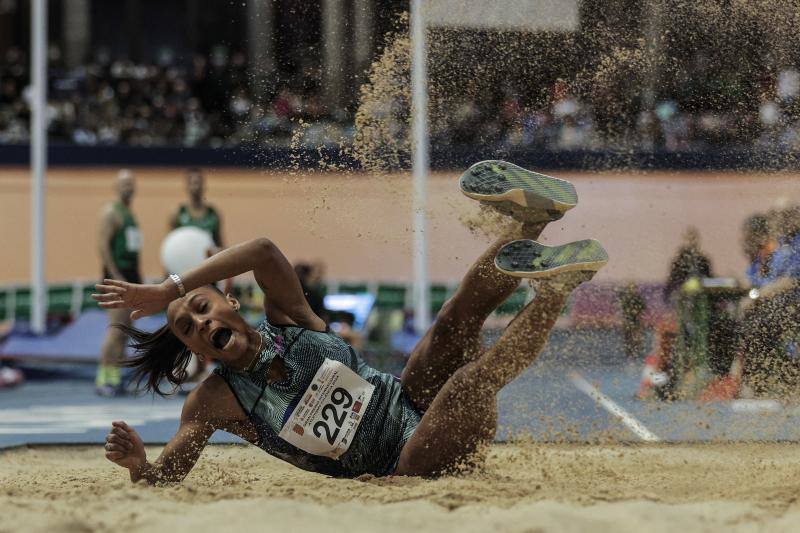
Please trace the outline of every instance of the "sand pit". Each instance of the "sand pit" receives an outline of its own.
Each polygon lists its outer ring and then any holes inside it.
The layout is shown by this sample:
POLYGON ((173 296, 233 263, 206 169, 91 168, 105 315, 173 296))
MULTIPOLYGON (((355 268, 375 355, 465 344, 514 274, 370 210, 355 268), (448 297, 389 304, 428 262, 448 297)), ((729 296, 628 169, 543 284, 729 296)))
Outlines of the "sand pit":
MULTIPOLYGON (((205 451, 197 467, 182 484, 165 487, 134 486, 128 481, 126 472, 103 460, 101 446, 23 448, 0 453, 0 532, 37 531, 252 531, 510 531, 529 532, 562 531, 796 531, 800 520, 800 458, 797 444, 737 444, 640 446, 610 445, 555 445, 520 443, 493 446, 485 472, 433 480, 414 478, 338 480, 299 471, 249 446, 212 446, 205 451)), ((147 455, 154 458, 159 449, 150 448, 147 455)))

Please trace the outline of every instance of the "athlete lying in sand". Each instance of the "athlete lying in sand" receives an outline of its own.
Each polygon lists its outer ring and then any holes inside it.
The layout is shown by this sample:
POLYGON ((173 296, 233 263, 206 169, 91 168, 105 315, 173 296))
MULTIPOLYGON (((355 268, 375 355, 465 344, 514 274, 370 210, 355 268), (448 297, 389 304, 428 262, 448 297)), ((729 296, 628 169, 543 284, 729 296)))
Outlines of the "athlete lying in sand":
POLYGON ((608 257, 599 242, 588 240, 550 248, 534 241, 546 225, 577 204, 577 195, 569 182, 530 172, 508 163, 487 160, 470 168, 460 179, 461 191, 522 222, 520 233, 496 240, 468 271, 455 295, 443 306, 434 324, 413 351, 400 380, 368 366, 309 309, 293 269, 277 247, 268 239, 258 239, 226 249, 192 270, 156 285, 141 285, 109 280, 98 286, 96 298, 104 308, 133 308, 132 319, 167 310, 167 325, 155 333, 131 331, 137 354, 128 363, 155 393, 163 379, 177 385, 190 353, 216 358, 222 365, 186 398, 178 431, 155 462, 148 462, 141 438, 125 422, 115 422, 106 440, 105 455, 111 461, 130 470, 131 481, 181 481, 191 469, 214 430, 226 430, 303 469, 336 476, 436 475, 462 464, 474 464, 483 445, 492 441, 496 430, 498 391, 525 370, 541 351, 569 293, 606 263, 608 257), (479 347, 480 330, 486 318, 517 289, 521 278, 540 278, 535 297, 513 320, 493 347, 482 352, 479 347), (254 330, 238 315, 239 303, 210 285, 251 270, 265 294, 265 321, 254 330))

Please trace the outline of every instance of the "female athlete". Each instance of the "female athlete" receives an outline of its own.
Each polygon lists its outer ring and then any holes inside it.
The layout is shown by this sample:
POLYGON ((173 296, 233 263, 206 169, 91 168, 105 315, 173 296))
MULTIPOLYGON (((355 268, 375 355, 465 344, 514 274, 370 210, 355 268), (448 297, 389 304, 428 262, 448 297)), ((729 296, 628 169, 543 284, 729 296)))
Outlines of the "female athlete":
POLYGON ((105 309, 130 308, 133 319, 166 310, 168 324, 152 334, 130 328, 136 355, 127 362, 137 377, 156 393, 163 379, 177 385, 191 352, 216 359, 221 366, 186 398, 178 431, 155 461, 148 461, 141 437, 124 422, 114 422, 104 447, 107 459, 129 470, 131 480, 152 483, 181 481, 193 467, 210 436, 218 429, 229 432, 303 469, 338 477, 440 474, 460 465, 480 461, 482 447, 493 440, 496 431, 498 391, 525 370, 541 351, 569 293, 607 262, 607 255, 598 241, 586 240, 549 248, 534 241, 545 226, 578 203, 572 184, 497 160, 474 164, 460 179, 461 192, 521 221, 519 233, 495 241, 468 271, 456 293, 442 308, 433 325, 415 348, 400 379, 370 367, 310 310, 292 267, 273 242, 260 238, 225 249, 194 269, 156 285, 143 285, 111 280, 98 285, 95 297, 105 309), (521 278, 538 278, 535 298, 514 318, 498 341, 486 351, 479 348, 479 333, 486 318, 517 289, 521 278), (239 304, 232 296, 222 294, 211 284, 251 270, 265 294, 265 320, 254 329, 238 314, 239 304))

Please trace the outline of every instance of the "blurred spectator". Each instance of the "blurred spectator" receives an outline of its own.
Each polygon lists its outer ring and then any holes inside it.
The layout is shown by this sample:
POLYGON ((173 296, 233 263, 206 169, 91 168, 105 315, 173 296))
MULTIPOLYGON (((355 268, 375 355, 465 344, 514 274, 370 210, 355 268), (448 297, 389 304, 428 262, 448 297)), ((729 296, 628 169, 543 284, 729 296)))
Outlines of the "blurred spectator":
POLYGON ((743 250, 750 263, 747 269, 746 275, 752 287, 761 287, 769 278, 770 272, 770 262, 773 254, 777 248, 777 242, 771 237, 767 216, 762 214, 756 214, 749 217, 743 225, 743 250))
MULTIPOLYGON (((181 227, 190 226, 200 228, 210 234, 216 248, 215 254, 224 248, 221 216, 215 207, 207 202, 205 196, 205 178, 200 168, 189 168, 186 175, 186 183, 189 202, 180 205, 177 211, 170 219, 169 226, 171 230, 181 227)), ((233 279, 225 279, 222 289, 225 294, 232 292, 233 287, 233 279)))
POLYGON ((333 331, 348 344, 357 350, 362 350, 364 345, 364 340, 361 334, 354 329, 355 317, 352 313, 341 311, 332 312, 330 326, 333 331))
POLYGON ((318 262, 313 264, 304 262, 298 262, 294 268, 299 280, 305 296, 313 312, 318 316, 327 322, 328 320, 328 313, 324 305, 324 290, 323 286, 324 266, 318 262))
POLYGON ((772 227, 779 232, 779 246, 772 256, 768 273, 757 293, 751 294, 755 302, 745 313, 742 321, 739 348, 744 358, 744 377, 749 388, 754 395, 775 394, 795 394, 800 387, 800 360, 797 353, 798 332, 800 325, 797 309, 800 305, 800 226, 800 206, 794 206, 774 212, 771 218, 772 227))
POLYGON ((671 265, 668 280, 664 289, 664 300, 670 300, 672 296, 688 279, 693 277, 702 278, 711 277, 711 268, 709 260, 700 248, 700 238, 698 228, 689 225, 683 236, 683 243, 671 265))
POLYGON ((779 105, 773 100, 765 99, 760 103, 759 110, 759 119, 761 128, 761 132, 758 143, 765 147, 773 146, 777 145, 780 138, 781 131, 780 127, 783 121, 783 117, 779 105))
POLYGON ((415 330, 414 321, 414 312, 410 309, 404 309, 399 329, 391 333, 390 345, 393 350, 406 356, 410 356, 421 337, 415 330))
POLYGON ((663 148, 669 151, 683 150, 689 148, 689 140, 691 132, 690 125, 690 118, 684 113, 680 113, 677 102, 670 100, 660 102, 656 105, 655 112, 663 139, 663 148))
MULTIPOLYGON (((775 284, 780 281, 800 278, 800 206, 792 206, 777 212, 773 224, 777 227, 773 230, 777 237, 777 247, 771 259, 770 266, 769 284, 775 284)), ((765 285, 763 292, 769 292, 765 285)), ((777 288, 775 292, 781 292, 777 288)))
POLYGON ((642 316, 646 308, 646 303, 638 288, 635 283, 630 283, 620 287, 617 291, 617 299, 622 317, 623 337, 623 343, 626 356, 631 361, 638 361, 643 352, 644 344, 644 325, 642 320, 642 316))
POLYGON ((558 132, 555 139, 555 146, 563 150, 573 150, 587 147, 589 134, 591 130, 591 124, 586 119, 583 114, 584 109, 581 103, 569 90, 565 82, 558 80, 554 86, 551 107, 551 113, 558 128, 558 132))
POLYGON ((703 289, 703 279, 713 277, 709 260, 700 248, 699 233, 696 227, 691 226, 685 231, 683 244, 671 266, 669 278, 664 290, 664 298, 675 305, 679 321, 679 349, 690 356, 691 364, 706 364, 713 374, 724 375, 730 368, 734 353, 735 322, 732 316, 728 298, 725 293, 709 293, 703 289))
POLYGON ((217 248, 224 248, 221 227, 221 217, 216 209, 205 200, 205 178, 201 170, 197 168, 190 168, 186 174, 186 183, 189 202, 180 205, 177 211, 170 220, 170 229, 175 229, 179 227, 193 226, 202 229, 210 234, 217 248))
MULTIPOLYGON (((102 208, 98 231, 98 245, 103 273, 103 279, 111 279, 133 283, 142 283, 139 265, 139 254, 142 240, 137 222, 131 210, 135 189, 135 176, 130 170, 124 169, 117 174, 115 185, 116 199, 102 208)), ((121 380, 120 365, 124 359, 128 338, 125 332, 118 327, 109 327, 102 345, 95 383, 95 391, 97 395, 105 397, 121 396, 125 393, 121 380)), ((129 326, 131 322, 129 309, 108 309, 107 313, 110 326, 129 326)))
POLYGON ((678 338, 677 324, 669 319, 658 324, 654 333, 654 344, 653 351, 645 357, 645 363, 636 398, 642 400, 656 399, 665 401, 675 399, 675 391, 677 383, 675 372, 676 347, 678 338))
POLYGON ((795 68, 785 68, 778 74, 776 87, 778 99, 781 103, 788 104, 797 98, 800 91, 800 74, 795 68))

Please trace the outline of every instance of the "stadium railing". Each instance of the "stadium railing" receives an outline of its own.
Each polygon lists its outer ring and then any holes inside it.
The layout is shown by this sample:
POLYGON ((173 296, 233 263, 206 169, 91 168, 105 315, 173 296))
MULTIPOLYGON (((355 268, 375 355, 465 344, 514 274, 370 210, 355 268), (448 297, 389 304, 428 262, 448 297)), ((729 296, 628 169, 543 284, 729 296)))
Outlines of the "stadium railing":
MULTIPOLYGON (((322 288, 325 294, 348 294, 369 293, 375 296, 375 308, 385 310, 403 310, 411 307, 411 288, 401 283, 355 282, 330 282, 322 288)), ((93 309, 98 307, 91 295, 94 290, 94 280, 79 280, 67 284, 61 283, 48 286, 48 315, 68 319, 73 318, 87 309, 93 309)), ((0 291, 0 320, 26 320, 30 317, 31 301, 31 288, 26 285, 9 285, 0 291)), ((453 295, 457 286, 452 284, 433 284, 430 292, 431 310, 433 314, 437 313, 447 299, 453 295)), ((520 289, 497 311, 501 314, 512 313, 521 308, 526 301, 527 289, 520 289)))

